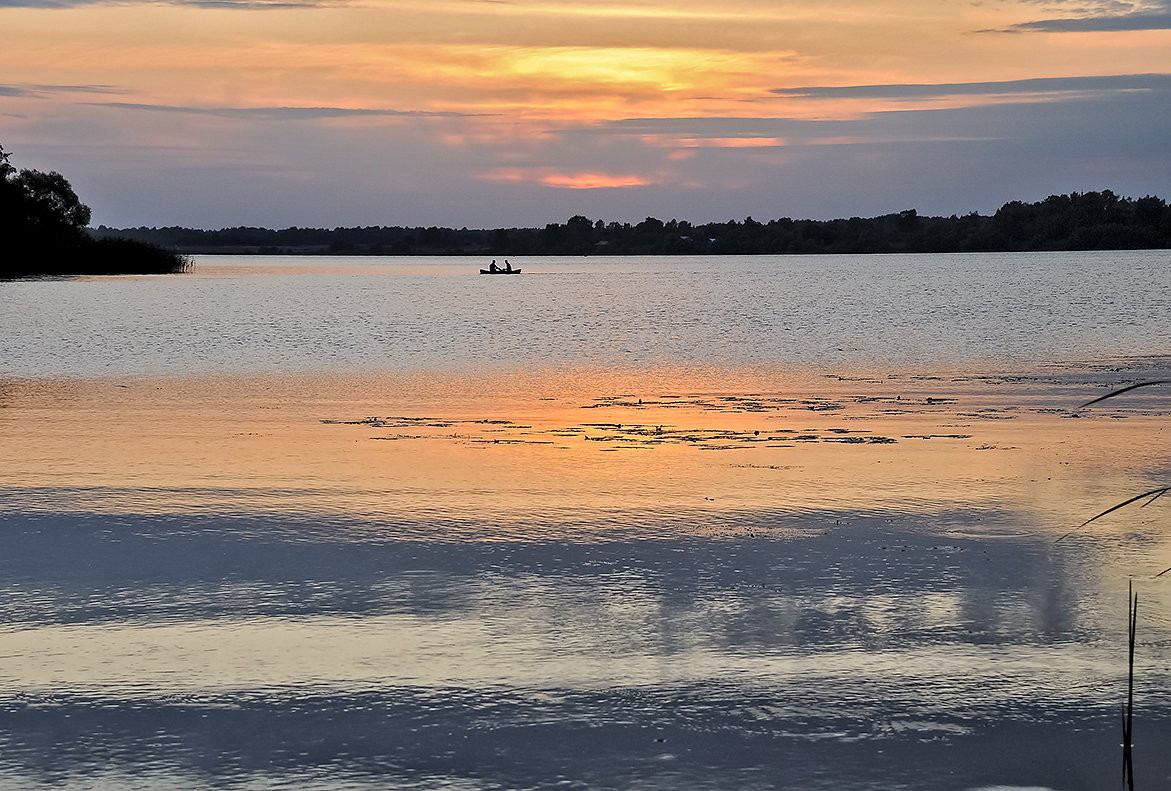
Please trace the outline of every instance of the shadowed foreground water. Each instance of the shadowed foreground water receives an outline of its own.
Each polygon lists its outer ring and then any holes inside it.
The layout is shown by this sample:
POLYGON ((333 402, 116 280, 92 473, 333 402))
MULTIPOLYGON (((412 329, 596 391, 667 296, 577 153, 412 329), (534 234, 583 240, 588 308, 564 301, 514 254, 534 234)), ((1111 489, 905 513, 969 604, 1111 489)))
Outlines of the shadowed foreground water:
MULTIPOLYGON (((794 521, 762 519, 754 536, 719 539, 467 543, 321 540, 318 524, 300 538, 296 522, 275 526, 268 520, 20 517, 5 519, 5 651, 1 777, 6 787, 128 787, 491 788, 505 787, 678 788, 978 788, 989 784, 1097 789, 1116 779, 1117 718, 1123 667, 1112 597, 1085 587, 1092 576, 1078 550, 1032 539, 943 536, 920 517, 843 520, 841 514, 809 515, 794 521)), ((1169 733, 1164 663, 1149 656, 1140 669, 1143 740, 1155 744, 1169 733)), ((1167 776, 1171 763, 1159 750, 1141 752, 1139 779, 1167 776)))

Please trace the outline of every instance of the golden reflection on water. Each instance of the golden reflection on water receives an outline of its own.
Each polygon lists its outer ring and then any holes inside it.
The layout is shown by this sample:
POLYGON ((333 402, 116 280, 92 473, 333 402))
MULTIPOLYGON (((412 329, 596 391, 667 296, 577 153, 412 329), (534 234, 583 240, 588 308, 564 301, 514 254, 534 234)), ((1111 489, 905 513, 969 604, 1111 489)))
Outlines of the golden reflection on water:
MULTIPOLYGON (((929 514, 967 509, 1026 513, 1021 530, 1063 530, 1136 490, 1165 462, 1163 412, 1096 408, 1080 418, 1073 408, 1086 396, 1079 386, 1024 380, 968 377, 800 378, 782 385, 751 374, 620 376, 577 372, 475 378, 444 375, 225 377, 106 380, 7 380, 0 387, 0 411, 7 462, 0 476, 8 501, 19 508, 115 513, 249 512, 342 514, 375 520, 440 513, 478 517, 480 522, 576 511, 694 510, 726 530, 721 514, 832 512, 929 514)), ((1105 520, 1086 530, 1109 531, 1116 522, 1105 520)), ((556 530, 547 520, 533 530, 556 530)))

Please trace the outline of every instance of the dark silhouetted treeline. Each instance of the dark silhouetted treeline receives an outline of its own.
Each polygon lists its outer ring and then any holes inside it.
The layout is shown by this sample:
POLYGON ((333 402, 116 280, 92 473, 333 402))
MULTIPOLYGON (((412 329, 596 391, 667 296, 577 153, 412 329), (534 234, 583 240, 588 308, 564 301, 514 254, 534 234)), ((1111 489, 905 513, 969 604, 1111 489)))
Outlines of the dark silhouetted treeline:
POLYGON ((18 170, 9 163, 9 156, 0 146, 0 279, 49 275, 172 273, 185 270, 189 266, 186 258, 149 241, 121 238, 116 234, 103 234, 101 238, 93 237, 86 227, 90 219, 90 209, 81 202, 70 184, 60 173, 31 170, 18 170))
POLYGON ((282 230, 242 227, 210 231, 176 227, 119 229, 97 228, 97 236, 115 235, 147 241, 189 253, 408 255, 764 254, 1021 251, 1171 248, 1171 207, 1158 197, 1130 199, 1105 191, 1052 196, 1037 203, 1010 202, 989 217, 974 213, 947 217, 922 217, 914 210, 871 218, 855 218, 824 221, 783 218, 762 223, 752 219, 694 225, 688 221, 648 219, 636 224, 597 221, 581 216, 540 228, 477 230, 431 227, 289 228, 282 230))

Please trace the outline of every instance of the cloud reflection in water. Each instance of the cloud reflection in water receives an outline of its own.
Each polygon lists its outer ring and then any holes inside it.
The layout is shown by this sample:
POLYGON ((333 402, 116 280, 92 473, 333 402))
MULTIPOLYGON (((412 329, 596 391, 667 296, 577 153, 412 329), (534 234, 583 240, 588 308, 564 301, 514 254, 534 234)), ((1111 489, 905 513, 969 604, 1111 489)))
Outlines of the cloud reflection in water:
POLYGON ((776 529, 764 518, 754 536, 572 542, 348 541, 341 519, 326 540, 320 524, 264 518, 156 520, 14 515, 6 520, 3 707, 4 731, 0 776, 23 787, 56 781, 75 788, 125 772, 145 786, 184 788, 211 782, 247 787, 373 788, 545 787, 556 776, 583 787, 775 788, 780 777, 802 788, 863 788, 893 776, 911 788, 976 788, 1025 766, 1024 745, 1059 737, 1064 760, 1048 777, 1083 782, 1112 772, 1118 681, 1118 628, 1081 555, 1035 537, 973 538, 949 534, 915 516, 841 521, 830 513, 804 519, 807 530, 776 529), (989 750, 1004 750, 993 771, 986 759, 989 750))

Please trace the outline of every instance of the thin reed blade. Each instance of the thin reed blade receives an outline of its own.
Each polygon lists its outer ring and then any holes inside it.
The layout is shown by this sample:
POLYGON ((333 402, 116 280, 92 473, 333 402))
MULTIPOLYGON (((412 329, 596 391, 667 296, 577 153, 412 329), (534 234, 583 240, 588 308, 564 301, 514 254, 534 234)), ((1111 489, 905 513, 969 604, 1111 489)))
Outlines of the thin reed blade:
POLYGON ((1089 406, 1139 388, 1155 385, 1166 384, 1171 380, 1154 380, 1139 383, 1118 389, 1107 394, 1089 401, 1078 407, 1078 409, 1083 409, 1089 406))

